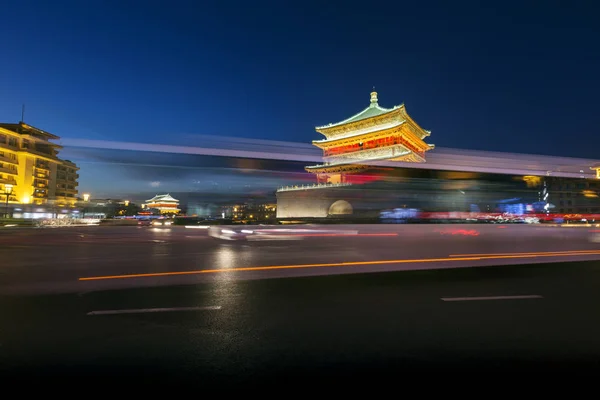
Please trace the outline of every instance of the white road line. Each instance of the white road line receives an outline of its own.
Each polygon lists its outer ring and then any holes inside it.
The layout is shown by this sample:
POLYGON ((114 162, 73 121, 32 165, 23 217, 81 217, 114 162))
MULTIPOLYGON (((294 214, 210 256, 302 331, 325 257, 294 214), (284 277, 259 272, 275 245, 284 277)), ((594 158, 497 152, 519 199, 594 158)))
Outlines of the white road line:
POLYGON ((441 298, 441 300, 446 302, 469 301, 477 301, 500 300, 508 300, 531 299, 540 299, 544 297, 540 295, 515 295, 513 296, 499 296, 477 297, 453 297, 441 298))
POLYGON ((221 306, 204 306, 202 307, 185 307, 163 308, 134 309, 110 310, 92 311, 86 314, 92 316, 95 315, 108 315, 127 314, 150 313, 166 312, 187 311, 215 310, 221 309, 221 306))

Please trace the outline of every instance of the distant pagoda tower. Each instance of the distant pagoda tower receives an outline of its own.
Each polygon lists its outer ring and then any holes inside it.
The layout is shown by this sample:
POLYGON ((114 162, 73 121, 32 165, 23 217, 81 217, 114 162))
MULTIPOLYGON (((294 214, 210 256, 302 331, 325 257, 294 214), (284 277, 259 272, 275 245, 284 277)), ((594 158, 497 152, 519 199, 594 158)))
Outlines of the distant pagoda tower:
POLYGON ((169 194, 164 194, 160 195, 155 195, 152 199, 146 200, 144 204, 144 208, 158 210, 162 214, 177 214, 180 212, 179 205, 179 200, 175 199, 169 194))
POLYGON ((316 174, 318 183, 344 184, 352 182, 351 175, 372 168, 365 163, 376 161, 425 162, 425 152, 434 148, 434 144, 427 144, 424 140, 431 132, 422 128, 407 114, 404 104, 387 109, 378 105, 377 92, 373 91, 370 95, 370 105, 360 112, 349 118, 342 121, 314 128, 326 138, 312 141, 313 144, 323 150, 323 156, 324 164, 305 167, 306 171, 316 174))

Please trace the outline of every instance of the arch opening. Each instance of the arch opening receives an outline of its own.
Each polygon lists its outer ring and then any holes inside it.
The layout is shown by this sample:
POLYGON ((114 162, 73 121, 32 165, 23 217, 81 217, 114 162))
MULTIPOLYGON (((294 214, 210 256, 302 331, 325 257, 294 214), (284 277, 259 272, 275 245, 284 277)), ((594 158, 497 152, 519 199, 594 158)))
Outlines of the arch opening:
POLYGON ((331 205, 327 214, 336 216, 341 215, 350 215, 353 213, 353 209, 350 203, 344 200, 338 200, 331 204, 331 205))

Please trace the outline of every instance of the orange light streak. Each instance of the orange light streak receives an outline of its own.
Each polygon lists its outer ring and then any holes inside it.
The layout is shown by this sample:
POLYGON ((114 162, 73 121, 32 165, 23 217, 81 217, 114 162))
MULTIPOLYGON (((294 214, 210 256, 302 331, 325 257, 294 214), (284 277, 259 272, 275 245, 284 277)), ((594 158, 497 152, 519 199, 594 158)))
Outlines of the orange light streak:
POLYGON ((561 251, 539 252, 520 252, 498 253, 491 253, 469 254, 452 254, 448 257, 491 257, 511 255, 537 255, 541 256, 550 255, 565 255, 590 254, 600 254, 600 250, 594 250, 590 249, 588 250, 567 250, 561 251))
POLYGON ((453 261, 471 261, 495 259, 530 258, 542 257, 575 256, 600 254, 600 251, 575 251, 571 252, 560 252, 500 254, 494 255, 477 255, 466 256, 452 255, 448 257, 425 259, 410 259, 388 260, 344 262, 289 265, 246 267, 223 269, 214 269, 183 271, 118 275, 113 275, 90 277, 82 277, 77 280, 82 281, 140 278, 149 277, 160 277, 186 275, 208 274, 234 272, 279 270, 312 268, 357 266, 414 263, 429 263, 453 261))

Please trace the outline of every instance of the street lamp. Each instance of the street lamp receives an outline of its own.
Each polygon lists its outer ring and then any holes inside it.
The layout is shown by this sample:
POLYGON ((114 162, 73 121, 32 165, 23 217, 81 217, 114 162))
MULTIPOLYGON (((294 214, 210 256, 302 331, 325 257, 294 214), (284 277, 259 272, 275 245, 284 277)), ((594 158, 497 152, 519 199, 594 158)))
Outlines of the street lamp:
POLYGON ((9 218, 9 210, 8 205, 10 194, 11 194, 13 189, 13 185, 11 184, 5 184, 4 187, 4 193, 6 196, 5 210, 6 214, 6 218, 9 218))
MULTIPOLYGON (((89 193, 88 193, 84 193, 83 196, 83 201, 87 203, 88 201, 89 203, 90 195, 89 193)), ((84 205, 83 209, 82 218, 85 218, 86 213, 87 209, 86 205, 84 205)))

